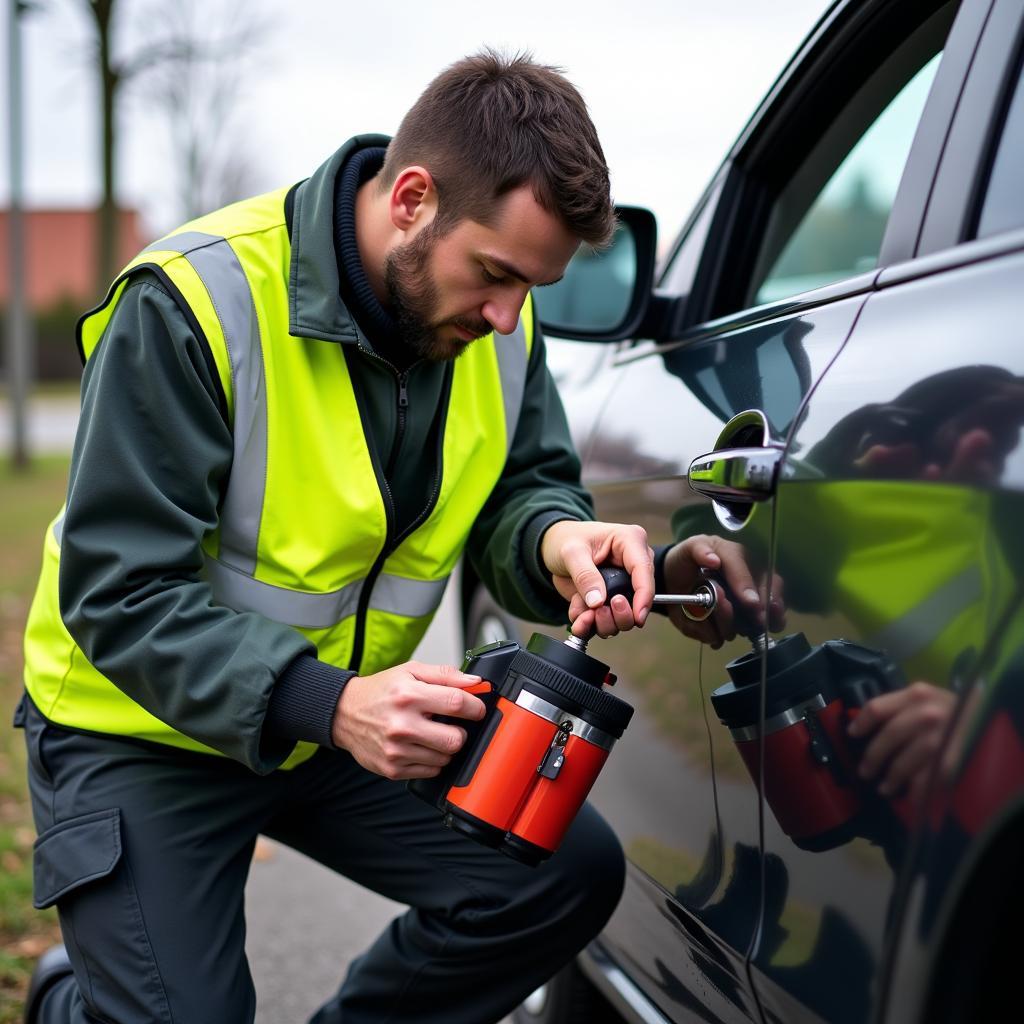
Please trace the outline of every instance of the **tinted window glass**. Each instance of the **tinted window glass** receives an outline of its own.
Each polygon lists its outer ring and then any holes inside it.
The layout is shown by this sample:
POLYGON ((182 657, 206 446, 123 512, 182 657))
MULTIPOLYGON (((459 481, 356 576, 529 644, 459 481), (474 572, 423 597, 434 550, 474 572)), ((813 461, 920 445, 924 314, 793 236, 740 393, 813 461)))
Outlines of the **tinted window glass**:
MULTIPOLYGON (((755 276, 754 304, 768 302, 847 278, 876 266, 900 177, 939 62, 938 53, 911 76, 857 140, 822 186, 815 191, 813 184, 821 179, 814 169, 829 159, 830 141, 843 135, 842 129, 829 131, 801 171, 784 187, 775 204, 762 257, 762 268, 755 276)), ((856 96, 841 117, 855 117, 859 104, 856 96)), ((838 155, 830 154, 833 164, 838 155)))
POLYGON ((1024 195, 1021 190, 1024 179, 1024 74, 1018 80, 1005 125, 993 165, 977 232, 978 238, 1024 226, 1024 195))

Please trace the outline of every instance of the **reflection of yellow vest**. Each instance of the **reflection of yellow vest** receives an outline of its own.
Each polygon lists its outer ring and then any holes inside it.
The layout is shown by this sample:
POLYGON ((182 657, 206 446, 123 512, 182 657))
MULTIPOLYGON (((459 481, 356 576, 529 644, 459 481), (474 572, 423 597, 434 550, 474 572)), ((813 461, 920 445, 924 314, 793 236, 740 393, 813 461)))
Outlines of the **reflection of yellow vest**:
MULTIPOLYGON (((196 221, 150 247, 129 264, 100 308, 85 317, 80 328, 84 358, 97 347, 131 271, 146 266, 182 297, 208 341, 226 397, 234 442, 233 463, 217 529, 203 537, 204 571, 213 602, 239 611, 253 611, 295 627, 315 644, 321 661, 345 668, 358 656, 364 675, 408 659, 427 628, 476 517, 500 475, 519 415, 533 331, 529 297, 513 336, 478 340, 455 362, 443 443, 443 471, 436 502, 426 519, 404 538, 389 536, 389 511, 380 491, 341 344, 288 336, 290 243, 283 217, 284 190, 240 203, 196 221)), ((43 715, 58 724, 157 741, 188 749, 212 751, 152 716, 91 666, 65 628, 58 607, 58 579, 63 511, 47 531, 43 569, 26 632, 26 688, 43 715)), ((303 742, 286 762, 286 767, 310 756, 316 747, 303 742)))
POLYGON ((937 482, 844 480, 800 483, 779 489, 777 512, 780 522, 778 571, 784 576, 804 565, 825 578, 816 580, 821 603, 842 613, 858 630, 857 642, 884 651, 901 664, 908 677, 947 686, 959 658, 969 650, 980 656, 1017 588, 1016 577, 993 527, 992 494, 979 488, 937 482), (808 559, 803 539, 830 530, 830 540, 821 558, 808 559))

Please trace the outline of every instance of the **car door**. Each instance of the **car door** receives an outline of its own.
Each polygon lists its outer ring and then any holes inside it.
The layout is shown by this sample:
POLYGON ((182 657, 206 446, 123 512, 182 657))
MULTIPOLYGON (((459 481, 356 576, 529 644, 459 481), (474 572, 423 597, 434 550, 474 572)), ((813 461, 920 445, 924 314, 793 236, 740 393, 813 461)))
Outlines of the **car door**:
MULTIPOLYGON (((925 128, 948 123, 971 52, 967 42, 942 56, 959 4, 837 4, 780 80, 717 176, 660 281, 661 320, 657 342, 628 345, 616 356, 618 380, 590 438, 583 472, 602 520, 641 522, 656 545, 698 532, 713 533, 735 545, 763 586, 763 615, 768 616, 768 582, 773 579, 775 501, 719 505, 720 518, 686 482, 690 461, 716 447, 760 444, 782 450, 812 389, 851 333, 888 253, 895 259, 917 234, 937 153, 925 128), (751 409, 760 413, 761 433, 754 437, 748 421, 730 422, 751 409)), ((593 646, 618 671, 620 692, 638 711, 616 753, 616 767, 600 777, 593 798, 621 836, 630 861, 626 895, 600 941, 610 958, 622 965, 668 1019, 757 1020, 759 996, 770 1017, 783 1017, 794 1008, 830 1020, 846 1019, 839 988, 813 976, 821 962, 818 938, 843 944, 862 910, 858 893, 842 888, 830 894, 825 874, 813 872, 797 901, 788 868, 777 852, 786 837, 763 806, 759 786, 764 658, 746 636, 713 648, 695 646, 659 615, 643 629, 593 646), (750 688, 735 701, 722 701, 721 687, 739 689, 731 674, 739 661, 747 666, 750 688), (749 960, 758 976, 755 998, 749 960)), ((800 563, 812 577, 826 553, 807 549, 800 563)), ((976 41, 979 24, 961 16, 955 35, 976 41)), ((855 943, 856 966, 878 954, 855 943)), ((764 631, 745 623, 755 640, 764 631)))
MULTIPOLYGON (((766 858, 779 861, 789 881, 788 891, 766 895, 766 905, 812 910, 821 924, 804 963, 824 984, 841 979, 846 1013, 828 1019, 948 1022, 1000 1019, 1017 994, 1016 965, 1003 948, 1015 947, 1024 895, 1018 877, 1024 844, 1024 622, 1022 617, 1024 465, 1020 431, 1024 421, 1024 195, 1024 11, 1018 1, 986 4, 980 38, 950 127, 912 258, 885 268, 845 347, 817 386, 793 434, 777 497, 777 568, 800 612, 793 616, 812 648, 842 636, 867 652, 859 661, 893 686, 890 724, 873 734, 884 748, 883 774, 845 785, 856 801, 842 836, 818 851, 766 826, 766 858), (843 915, 848 950, 826 951, 825 922, 843 915), (828 553, 812 575, 805 570, 807 547, 828 553), (888 791, 885 770, 899 777, 899 789, 888 791)), ((769 1015, 791 1020, 797 1008, 825 1006, 813 986, 798 987, 765 945, 755 957, 756 981, 769 1015)))

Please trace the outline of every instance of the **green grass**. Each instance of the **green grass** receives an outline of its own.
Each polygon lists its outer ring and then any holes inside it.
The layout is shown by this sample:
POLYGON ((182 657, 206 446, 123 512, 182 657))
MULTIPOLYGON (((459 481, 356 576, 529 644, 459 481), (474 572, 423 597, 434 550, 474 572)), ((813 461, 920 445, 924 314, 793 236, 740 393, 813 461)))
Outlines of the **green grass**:
POLYGON ((0 1024, 15 1024, 20 1021, 23 997, 35 958, 60 937, 54 912, 36 912, 31 905, 32 846, 34 832, 25 783, 23 734, 10 726, 11 715, 22 690, 22 631, 39 570, 45 526, 60 507, 66 487, 68 460, 62 456, 37 459, 27 472, 15 472, 7 462, 0 463, 0 916, 0 1024))

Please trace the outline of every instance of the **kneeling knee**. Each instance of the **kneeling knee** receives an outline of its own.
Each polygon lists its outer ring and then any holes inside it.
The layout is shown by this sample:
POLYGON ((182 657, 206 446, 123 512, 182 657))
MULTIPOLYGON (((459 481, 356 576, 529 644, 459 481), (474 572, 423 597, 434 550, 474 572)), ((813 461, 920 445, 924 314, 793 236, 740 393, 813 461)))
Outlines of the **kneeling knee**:
POLYGON ((622 894, 625 877, 625 857, 619 840, 608 824, 592 808, 586 807, 581 812, 558 854, 552 858, 549 867, 559 875, 557 886, 567 902, 579 902, 579 909, 587 908, 587 916, 598 922, 599 929, 614 910, 622 894), (569 899, 571 894, 576 900, 569 899))

